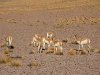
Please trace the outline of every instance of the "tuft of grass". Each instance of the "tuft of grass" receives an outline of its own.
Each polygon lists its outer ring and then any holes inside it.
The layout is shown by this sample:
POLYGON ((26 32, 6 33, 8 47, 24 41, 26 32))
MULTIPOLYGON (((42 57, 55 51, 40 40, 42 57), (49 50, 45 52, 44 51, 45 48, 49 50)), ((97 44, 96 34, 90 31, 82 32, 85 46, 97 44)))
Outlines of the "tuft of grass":
POLYGON ((47 49, 46 54, 50 54, 55 52, 52 50, 48 50, 47 49))
POLYGON ((17 61, 14 61, 10 63, 10 66, 16 67, 20 67, 21 66, 21 62, 17 61))
POLYGON ((64 18, 60 18, 56 20, 55 25, 56 28, 64 28, 68 26, 68 25, 72 25, 81 24, 79 25, 83 24, 86 25, 84 24, 89 24, 93 25, 99 22, 100 21, 99 18, 95 17, 90 16, 92 17, 84 16, 72 16, 74 17, 64 18))
POLYGON ((35 52, 33 49, 30 53, 29 51, 29 54, 34 54, 35 52))
POLYGON ((9 54, 9 50, 8 49, 4 49, 6 50, 3 50, 4 55, 5 54, 9 54))
POLYGON ((58 55, 63 55, 63 52, 56 52, 53 54, 58 55))
POLYGON ((9 58, 16 59, 22 59, 24 57, 20 56, 12 56, 9 58))
POLYGON ((86 50, 82 50, 81 53, 83 55, 87 54, 89 52, 86 50))
POLYGON ((47 49, 49 50, 46 51, 46 54, 49 54, 54 53, 54 49, 55 48, 51 47, 47 49))
POLYGON ((5 64, 13 61, 12 60, 12 59, 8 57, 4 57, 6 58, 1 58, 0 60, 0 64, 5 64))
POLYGON ((6 22, 11 23, 16 23, 18 22, 14 19, 9 19, 7 20, 6 21, 6 22))
POLYGON ((95 49, 94 51, 95 53, 99 53, 100 55, 100 49, 95 49))
POLYGON ((40 67, 41 65, 41 64, 37 62, 33 62, 29 64, 26 66, 33 67, 40 67))
POLYGON ((68 52, 69 55, 76 55, 77 53, 76 49, 70 49, 68 52))

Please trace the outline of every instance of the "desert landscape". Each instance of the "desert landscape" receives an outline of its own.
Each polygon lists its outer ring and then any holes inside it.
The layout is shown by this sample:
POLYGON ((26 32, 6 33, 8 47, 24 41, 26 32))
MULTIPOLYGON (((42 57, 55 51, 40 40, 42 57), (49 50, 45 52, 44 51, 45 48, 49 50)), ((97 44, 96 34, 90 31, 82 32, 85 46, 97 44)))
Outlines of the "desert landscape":
POLYGON ((100 75, 100 1, 98 0, 38 0, 0 0, 0 75, 100 75), (36 33, 37 34, 38 34, 42 36, 42 37, 46 37, 47 36, 47 32, 51 32, 53 33, 55 38, 60 40, 61 43, 62 41, 62 50, 63 54, 55 54, 52 52, 48 52, 48 49, 43 50, 43 52, 39 53, 37 47, 34 47, 29 45, 36 33), (76 44, 72 42, 75 41, 74 35, 76 35, 81 38, 88 38, 92 42, 86 41, 89 42, 91 47, 90 52, 87 51, 87 47, 85 45, 85 49, 81 51, 78 50, 80 45, 82 46, 81 42, 76 44), (5 37, 6 37, 11 35, 12 39, 12 44, 14 47, 13 49, 6 47, 2 47, 2 45, 5 41, 5 37))

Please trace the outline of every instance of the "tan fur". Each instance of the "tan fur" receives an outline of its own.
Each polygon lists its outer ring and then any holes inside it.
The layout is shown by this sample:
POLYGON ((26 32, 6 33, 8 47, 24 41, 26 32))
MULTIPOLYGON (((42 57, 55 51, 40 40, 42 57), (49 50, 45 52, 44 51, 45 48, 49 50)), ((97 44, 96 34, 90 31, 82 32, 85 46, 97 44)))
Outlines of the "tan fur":
POLYGON ((35 36, 34 36, 32 41, 31 44, 32 45, 35 47, 38 47, 38 51, 41 52, 42 50, 43 45, 42 47, 43 43, 42 36, 38 35, 40 34, 35 34, 35 36))
POLYGON ((80 50, 82 46, 82 49, 84 49, 84 45, 87 45, 90 50, 90 42, 91 42, 89 38, 77 38, 77 36, 75 36, 75 40, 79 46, 79 50, 80 50))
POLYGON ((12 46, 12 36, 7 36, 9 37, 6 37, 4 42, 2 46, 1 47, 7 46, 8 47, 12 46))
POLYGON ((41 41, 41 36, 39 34, 35 34, 35 36, 34 36, 32 41, 31 44, 32 45, 35 47, 39 45, 39 41, 41 41))
POLYGON ((43 48, 46 49, 46 44, 48 48, 52 45, 52 43, 53 39, 49 38, 43 38, 43 48))
POLYGON ((47 32, 47 38, 53 38, 54 37, 54 33, 52 32, 47 32))
POLYGON ((59 41, 57 42, 55 42, 54 45, 54 54, 58 54, 61 53, 62 55, 63 51, 63 49, 62 45, 63 47, 63 42, 59 41))

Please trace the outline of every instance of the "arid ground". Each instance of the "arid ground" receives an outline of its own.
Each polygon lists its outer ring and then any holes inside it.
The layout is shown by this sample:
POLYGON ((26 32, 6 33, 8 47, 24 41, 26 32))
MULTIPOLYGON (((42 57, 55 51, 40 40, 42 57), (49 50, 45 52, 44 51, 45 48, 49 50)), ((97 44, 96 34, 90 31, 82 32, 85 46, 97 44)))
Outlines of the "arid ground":
POLYGON ((92 49, 96 49, 100 50, 100 1, 98 0, 38 0, 14 0, 16 1, 10 0, 0 0, 0 46, 4 40, 5 36, 11 35, 13 38, 13 42, 12 42, 15 47, 14 49, 11 49, 9 53, 4 53, 5 48, 0 48, 0 75, 100 75, 100 54, 98 53, 93 52, 83 55, 79 54, 75 55, 69 55, 67 52, 71 49, 78 49, 78 45, 68 44, 70 43, 64 43, 63 50, 63 55, 46 54, 45 52, 41 53, 37 53, 37 48, 28 45, 31 41, 33 37, 36 33, 46 37, 46 33, 52 31, 57 39, 63 40, 68 39, 72 40, 74 35, 77 34, 78 36, 91 39, 91 45, 92 49), (15 65, 9 61, 8 63, 2 62, 1 58, 5 58, 9 57, 20 65, 15 65), (36 51, 32 54, 30 54, 30 53, 32 50, 36 51))

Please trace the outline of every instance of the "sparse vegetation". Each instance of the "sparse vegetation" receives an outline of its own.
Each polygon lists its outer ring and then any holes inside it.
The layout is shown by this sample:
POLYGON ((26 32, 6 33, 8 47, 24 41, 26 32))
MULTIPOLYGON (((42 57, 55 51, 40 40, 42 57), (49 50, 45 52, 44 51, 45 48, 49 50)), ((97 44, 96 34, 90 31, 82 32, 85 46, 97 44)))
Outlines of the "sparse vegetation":
POLYGON ((24 57, 20 56, 10 56, 10 58, 15 59, 22 59, 24 57))
POLYGON ((34 54, 36 52, 33 50, 28 54, 34 54))
POLYGON ((15 23, 16 25, 17 21, 14 19, 10 19, 6 20, 6 22, 11 23, 15 23))
POLYGON ((96 53, 99 53, 100 55, 100 49, 94 49, 95 54, 96 53))
POLYGON ((55 52, 57 53, 53 53, 56 55, 63 55, 63 52, 55 52))
MULTIPOLYGON (((99 48, 100 42, 100 0, 0 0, 0 46, 1 44, 0 51, 0 75, 72 75, 76 74, 83 75, 90 75, 88 74, 95 75, 100 74, 100 49, 95 49, 95 48, 99 48), (90 47, 91 46, 89 50, 87 46, 88 45, 79 44, 78 42, 82 43, 79 38, 79 41, 76 41, 73 37, 74 34, 76 34, 83 38, 85 37, 91 39, 90 47), (3 41, 6 36, 6 35, 10 35, 14 38, 11 45, 11 41, 7 40, 3 41), (53 36, 49 34, 48 33, 46 37, 46 32, 51 32, 55 35, 53 36), (34 34, 39 34, 39 36, 35 38, 34 34), (78 45, 81 45, 81 48, 79 49, 78 45), (62 45, 58 43, 58 42, 62 42, 62 45), (90 49, 93 48, 94 48, 94 49, 90 51, 90 49), (44 42, 43 44, 43 39, 45 40, 44 42), (12 45, 14 44, 15 46, 12 45)), ((86 39, 84 42, 87 41, 86 39)))
POLYGON ((54 48, 51 47, 47 49, 49 50, 46 51, 46 54, 54 53, 54 48))
POLYGON ((82 24, 89 24, 93 25, 99 22, 99 18, 95 17, 91 17, 83 16, 79 17, 81 16, 77 16, 75 17, 65 18, 61 18, 57 19, 55 26, 57 28, 63 28, 67 26, 67 25, 71 25, 82 24))
POLYGON ((8 57, 5 57, 0 59, 0 64, 5 64, 13 61, 12 60, 12 59, 8 57))
POLYGON ((89 52, 86 50, 82 50, 81 53, 83 55, 87 54, 89 52))
POLYGON ((12 61, 10 64, 10 66, 17 67, 21 66, 21 62, 16 60, 17 61, 12 61))
POLYGON ((9 50, 8 49, 4 49, 6 50, 3 50, 4 55, 5 54, 9 54, 9 50))
POLYGON ((47 49, 46 54, 54 53, 54 51, 52 50, 48 50, 47 49))
POLYGON ((33 62, 27 65, 30 67, 40 67, 41 65, 41 64, 37 62, 33 62))
POLYGON ((76 49, 70 49, 68 52, 69 55, 76 55, 77 53, 76 49))

